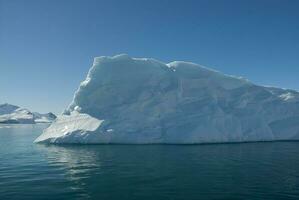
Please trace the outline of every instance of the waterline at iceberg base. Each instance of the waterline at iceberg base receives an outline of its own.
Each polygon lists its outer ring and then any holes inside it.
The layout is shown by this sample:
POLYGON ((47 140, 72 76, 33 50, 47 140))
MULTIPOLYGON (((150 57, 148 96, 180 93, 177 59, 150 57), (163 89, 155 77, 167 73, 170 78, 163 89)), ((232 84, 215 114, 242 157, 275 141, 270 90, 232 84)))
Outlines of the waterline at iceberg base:
POLYGON ((144 58, 133 58, 123 54, 112 57, 97 57, 85 80, 80 85, 71 104, 34 142, 52 143, 113 144, 153 144, 157 143, 170 144, 189 144, 206 143, 293 140, 299 140, 299 92, 292 90, 259 86, 243 78, 226 75, 219 72, 193 63, 177 61, 166 64, 154 59, 144 58))

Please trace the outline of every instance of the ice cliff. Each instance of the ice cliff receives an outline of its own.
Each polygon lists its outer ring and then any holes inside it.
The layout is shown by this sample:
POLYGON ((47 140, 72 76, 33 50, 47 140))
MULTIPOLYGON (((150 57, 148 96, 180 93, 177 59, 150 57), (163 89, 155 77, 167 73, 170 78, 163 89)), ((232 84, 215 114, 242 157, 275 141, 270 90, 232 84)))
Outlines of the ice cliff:
POLYGON ((153 59, 143 58, 132 58, 126 55, 119 55, 112 57, 97 57, 85 80, 80 85, 72 102, 62 115, 57 118, 35 142, 58 143, 117 143, 140 144, 162 143, 173 144, 213 143, 224 142, 267 141, 280 140, 299 140, 299 92, 292 90, 260 86, 242 78, 226 75, 208 68, 193 63, 176 61, 166 64, 153 59))

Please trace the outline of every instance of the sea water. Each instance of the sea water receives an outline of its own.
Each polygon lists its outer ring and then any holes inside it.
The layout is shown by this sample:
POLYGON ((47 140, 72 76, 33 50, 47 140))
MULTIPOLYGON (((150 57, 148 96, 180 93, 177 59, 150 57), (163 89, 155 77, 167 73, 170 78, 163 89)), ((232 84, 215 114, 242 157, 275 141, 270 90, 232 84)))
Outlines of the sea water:
POLYGON ((0 125, 0 200, 17 199, 87 199, 132 200, 136 199, 145 200, 150 199, 157 200, 194 199, 198 200, 215 199, 299 199, 299 142, 271 142, 227 144, 191 145, 59 145, 51 145, 33 144, 34 139, 49 125, 0 125))

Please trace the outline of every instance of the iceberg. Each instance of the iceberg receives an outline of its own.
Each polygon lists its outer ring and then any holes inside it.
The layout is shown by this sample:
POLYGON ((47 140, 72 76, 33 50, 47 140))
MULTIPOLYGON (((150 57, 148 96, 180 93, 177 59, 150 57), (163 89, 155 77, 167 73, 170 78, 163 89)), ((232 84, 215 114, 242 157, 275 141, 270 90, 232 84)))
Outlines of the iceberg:
POLYGON ((52 113, 41 114, 36 112, 31 112, 27 109, 17 106, 6 103, 4 104, 0 104, 0 123, 9 124, 26 124, 45 123, 50 123, 56 119, 56 116, 52 113))
POLYGON ((87 77, 80 85, 71 103, 59 117, 37 138, 34 142, 55 143, 110 144, 188 144, 211 143, 288 140, 299 140, 299 92, 293 90, 261 86, 255 84, 244 78, 227 75, 200 65, 188 62, 177 61, 166 64, 151 58, 132 58, 124 54, 112 57, 104 56, 95 58, 92 67, 89 71, 87 77))

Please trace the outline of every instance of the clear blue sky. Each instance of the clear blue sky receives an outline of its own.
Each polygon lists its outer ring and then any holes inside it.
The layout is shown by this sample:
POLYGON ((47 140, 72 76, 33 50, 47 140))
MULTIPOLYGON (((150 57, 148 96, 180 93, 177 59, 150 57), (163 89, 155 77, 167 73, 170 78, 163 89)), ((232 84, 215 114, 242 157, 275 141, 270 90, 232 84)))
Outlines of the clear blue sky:
POLYGON ((299 1, 295 0, 194 0, 169 0, 104 0, 0 0, 0 103, 6 102, 26 107, 34 111, 60 113, 71 101, 73 94, 91 66, 94 56, 126 53, 134 57, 152 57, 165 62, 176 60, 182 60, 194 62, 210 67, 228 74, 243 76, 258 84, 277 86, 299 90, 299 1))

